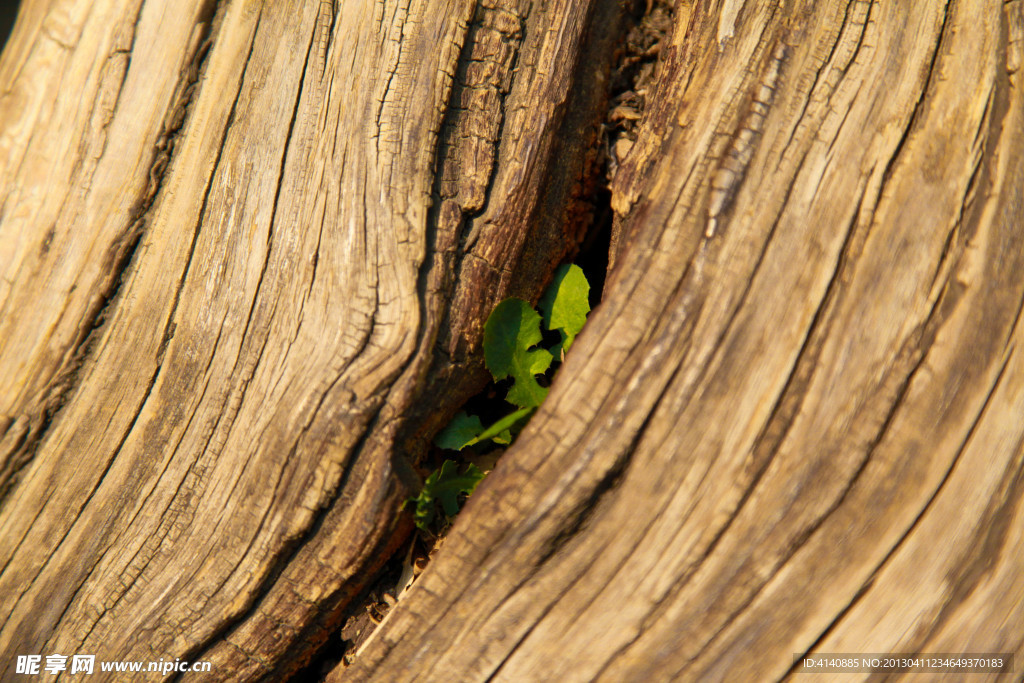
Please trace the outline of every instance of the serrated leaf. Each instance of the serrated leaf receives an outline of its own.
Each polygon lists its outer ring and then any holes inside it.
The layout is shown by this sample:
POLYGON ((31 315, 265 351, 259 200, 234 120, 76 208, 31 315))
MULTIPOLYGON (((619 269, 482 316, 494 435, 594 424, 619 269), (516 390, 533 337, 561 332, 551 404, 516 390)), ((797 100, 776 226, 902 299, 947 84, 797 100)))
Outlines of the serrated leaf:
POLYGON ((553 357, 547 349, 533 347, 541 341, 540 316, 528 303, 520 299, 511 298, 498 303, 485 324, 483 340, 485 363, 497 382, 509 376, 514 379, 514 385, 509 389, 506 400, 522 408, 531 408, 539 406, 547 394, 547 389, 537 384, 536 375, 546 372, 553 357))
POLYGON ((456 463, 450 460, 446 460, 438 471, 436 480, 432 484, 432 494, 441 504, 443 510, 448 517, 452 517, 459 512, 458 499, 459 494, 470 495, 484 476, 482 471, 471 463, 464 474, 459 474, 456 463))
POLYGON ((411 498, 406 502, 415 504, 414 518, 416 525, 425 532, 436 517, 436 503, 440 503, 445 515, 450 518, 459 512, 458 497, 463 494, 470 495, 485 475, 476 465, 470 464, 464 473, 460 474, 455 461, 445 460, 440 468, 429 475, 425 481, 423 488, 416 498, 411 498))
POLYGON ((443 449, 459 450, 480 440, 479 435, 485 430, 479 416, 469 415, 464 411, 460 411, 445 428, 435 437, 434 444, 443 449))
POLYGON ((590 310, 589 299, 590 286, 581 268, 573 264, 561 266, 557 271, 552 284, 547 288, 538 305, 542 313, 544 326, 549 330, 559 330, 562 337, 561 350, 567 351, 585 323, 590 310))

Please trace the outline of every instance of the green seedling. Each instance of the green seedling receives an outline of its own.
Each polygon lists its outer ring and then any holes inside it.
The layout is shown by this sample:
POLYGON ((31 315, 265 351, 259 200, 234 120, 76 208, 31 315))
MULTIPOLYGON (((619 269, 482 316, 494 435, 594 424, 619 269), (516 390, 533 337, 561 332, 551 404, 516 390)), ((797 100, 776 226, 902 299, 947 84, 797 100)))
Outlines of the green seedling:
MULTIPOLYGON (((581 269, 575 265, 567 265, 560 268, 539 302, 540 314, 528 302, 515 298, 505 299, 498 304, 485 323, 483 339, 484 360, 495 381, 513 378, 505 400, 516 409, 487 427, 478 416, 460 411, 435 439, 435 444, 442 449, 457 451, 488 441, 498 445, 508 445, 544 400, 549 390, 536 379, 542 374, 549 378, 553 372, 552 363, 561 361, 585 323, 589 310, 589 285, 581 269), (561 340, 549 349, 540 346, 543 339, 542 326, 545 331, 558 331, 561 340)), ((436 505, 439 501, 444 514, 449 518, 458 512, 458 496, 470 494, 484 474, 472 463, 464 474, 459 475, 454 461, 448 460, 428 477, 419 496, 408 500, 417 507, 414 514, 417 526, 425 532, 436 517, 436 505)))
POLYGON ((406 502, 414 504, 414 520, 417 527, 426 533, 437 516, 437 508, 439 504, 445 516, 450 519, 459 512, 459 496, 470 495, 484 476, 483 472, 473 464, 469 464, 465 472, 460 474, 455 461, 445 460, 440 468, 428 476, 418 496, 406 502))
POLYGON ((484 426, 479 417, 462 411, 436 437, 435 444, 443 449, 458 450, 486 441, 506 446, 545 398, 548 390, 537 382, 537 376, 550 372, 553 361, 561 361, 585 323, 589 310, 589 285, 581 269, 575 265, 567 265, 560 268, 539 302, 540 315, 525 301, 514 298, 504 300, 497 305, 485 323, 483 342, 485 364, 496 382, 510 377, 514 380, 505 399, 518 409, 488 427, 484 426), (543 338, 543 330, 559 331, 560 341, 548 350, 539 346, 543 338))

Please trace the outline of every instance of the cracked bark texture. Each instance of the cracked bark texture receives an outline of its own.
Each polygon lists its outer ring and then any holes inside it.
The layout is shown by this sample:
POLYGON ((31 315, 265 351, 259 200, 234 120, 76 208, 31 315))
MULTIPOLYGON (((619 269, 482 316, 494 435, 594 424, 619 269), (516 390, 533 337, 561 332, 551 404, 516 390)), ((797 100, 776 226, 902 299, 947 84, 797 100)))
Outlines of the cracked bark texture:
POLYGON ((575 343, 542 408, 469 501, 440 553, 349 669, 333 671, 332 680, 699 680, 760 681, 794 677, 796 652, 1021 652, 1024 639, 1024 419, 1024 361, 1016 347, 1024 338, 1024 88, 1021 2, 729 1, 676 3, 673 34, 661 51, 660 75, 637 140, 611 186, 617 216, 615 262, 600 305, 575 343))
MULTIPOLYGON (((215 680, 282 679, 308 660, 410 525, 396 511, 416 483, 410 462, 478 382, 480 325, 495 302, 510 293, 531 297, 579 236, 571 207, 585 169, 618 9, 610 2, 429 0, 333 2, 27 1, 0 64, 0 614, 0 649, 9 668, 19 653, 92 652, 102 659, 210 659, 215 680)), ((617 237, 603 301, 572 348, 544 406, 472 498, 438 556, 339 680, 759 680, 792 677, 795 652, 1024 651, 1024 364, 1018 351, 1024 295, 1024 9, 1020 0, 889 3, 849 0, 679 2, 640 132, 611 187, 617 237)))
POLYGON ((478 385, 480 321, 472 316, 512 292, 534 296, 577 237, 562 216, 581 174, 581 160, 595 133, 603 95, 599 62, 580 80, 576 66, 602 44, 585 41, 595 2, 477 3, 471 0, 374 2, 193 1, 26 2, 0 66, 3 206, 0 210, 1 385, 0 644, 7 676, 18 652, 89 652, 103 659, 206 659, 223 680, 279 679, 306 663, 411 525, 399 508, 419 484, 411 462, 423 453, 426 401, 436 422, 453 413, 478 385), (568 108, 590 112, 591 126, 565 132, 568 108), (444 384, 443 396, 424 393, 429 382, 444 384))

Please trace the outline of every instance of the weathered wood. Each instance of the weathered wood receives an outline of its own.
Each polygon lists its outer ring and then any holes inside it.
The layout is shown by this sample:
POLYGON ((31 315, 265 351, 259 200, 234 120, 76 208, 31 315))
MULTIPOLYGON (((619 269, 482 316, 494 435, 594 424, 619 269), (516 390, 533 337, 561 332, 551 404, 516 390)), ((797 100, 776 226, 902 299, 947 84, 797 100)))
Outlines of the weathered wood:
POLYGON ((415 405, 427 399, 435 422, 454 412, 478 379, 480 312, 511 291, 534 294, 573 241, 564 218, 596 127, 567 129, 566 109, 598 116, 603 88, 590 86, 602 67, 578 80, 576 63, 596 49, 584 41, 594 3, 452 2, 106 2, 27 3, 0 67, 3 89, 2 328, 3 509, 0 515, 1 650, 12 667, 15 653, 85 652, 106 659, 211 660, 216 678, 238 680, 283 675, 308 659, 410 525, 397 511, 416 484, 408 450, 423 442, 415 405), (449 394, 423 397, 427 382, 443 382, 449 394), (441 334, 448 355, 434 353, 441 334))
MULTIPOLYGON (((495 301, 512 292, 530 297, 579 235, 574 195, 596 148, 591 133, 618 10, 615 3, 574 1, 196 2, 27 2, 0 65, 0 542, 0 651, 10 667, 16 654, 95 653, 100 659, 206 659, 215 670, 195 680, 283 678, 307 661, 410 524, 396 512, 416 480, 409 462, 479 380, 479 326, 495 301)), ((470 501, 438 556, 355 660, 330 679, 761 680, 792 676, 795 652, 1024 651, 1024 476, 1024 362, 1018 352, 1024 284, 1024 5, 1019 1, 880 3, 857 0, 679 2, 638 137, 611 185, 618 234, 604 300, 573 347, 542 409, 470 501)))
POLYGON ((576 343, 540 412, 471 499, 439 555, 352 666, 335 680, 772 680, 792 674, 795 652, 1017 652, 1024 642, 1023 362, 1017 344, 1024 340, 1024 88, 1021 81, 1022 3, 815 2, 677 3, 672 45, 663 47, 659 86, 637 142, 613 183, 613 205, 620 214, 620 247, 603 302, 576 343))
POLYGON ((98 323, 140 236, 144 215, 152 206, 194 85, 211 14, 209 3, 187 2, 175 10, 153 6, 144 12, 140 1, 59 4, 23 3, 17 34, 6 47, 0 67, 4 93, 0 99, 0 174, 3 190, 0 218, 0 334, 3 344, 0 360, 0 421, 0 495, 9 489, 15 472, 28 461, 50 419, 63 404, 85 357, 86 341, 98 323))

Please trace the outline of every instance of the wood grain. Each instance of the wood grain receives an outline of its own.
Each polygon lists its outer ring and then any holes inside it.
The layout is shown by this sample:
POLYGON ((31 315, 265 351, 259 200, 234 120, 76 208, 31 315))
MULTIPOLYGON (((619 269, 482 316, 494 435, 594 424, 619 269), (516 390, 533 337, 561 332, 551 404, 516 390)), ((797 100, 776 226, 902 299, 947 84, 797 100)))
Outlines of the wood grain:
MULTIPOLYGON (((214 672, 185 680, 285 680, 311 659, 411 525, 398 509, 418 483, 414 465, 432 435, 480 384, 480 326, 495 302, 512 293, 531 298, 580 237, 586 180, 596 162, 597 126, 622 11, 617 2, 550 0, 26 1, 0 63, 0 648, 11 668, 18 654, 91 653, 103 660, 210 660, 214 672)), ((541 410, 470 500, 438 555, 350 667, 333 670, 328 680, 769 680, 796 677, 794 654, 816 652, 1024 652, 1023 369, 1020 352, 1024 295, 1024 3, 995 1, 884 3, 868 0, 678 1, 639 133, 610 187, 617 232, 603 301, 574 345, 541 410)))
POLYGON ((1019 579, 1022 535, 1021 308, 1023 295, 1021 3, 867 2, 677 3, 671 44, 663 48, 658 88, 637 142, 614 178, 613 199, 623 231, 605 297, 576 343, 543 408, 474 495, 437 558, 353 666, 333 680, 770 680, 792 676, 797 652, 1022 652, 1024 586, 1019 579), (727 202, 716 203, 716 173, 742 148, 742 172, 730 172, 727 202), (754 131, 750 111, 767 109, 754 131))
POLYGON ((143 231, 146 215, 163 180, 167 161, 192 94, 212 15, 210 3, 188 1, 173 9, 139 2, 55 3, 24 2, 17 28, 0 61, 0 80, 4 85, 0 101, 0 184, 4 189, 0 210, 0 336, 0 387, 0 497, 7 492, 16 473, 30 460, 41 436, 75 384, 94 328, 102 323, 108 303, 143 231))
POLYGON ((604 91, 575 76, 593 4, 436 2, 209 2, 186 6, 149 0, 132 4, 77 2, 27 4, 0 66, 4 87, 4 157, 3 260, 2 364, 5 497, 0 515, 0 594, 3 598, 0 652, 87 652, 101 659, 204 659, 221 681, 281 677, 305 663, 411 525, 398 509, 419 481, 411 466, 426 442, 413 408, 428 399, 434 421, 454 412, 477 380, 461 376, 444 396, 423 394, 432 377, 450 374, 453 360, 434 353, 440 332, 462 345, 461 366, 479 367, 479 320, 462 320, 511 291, 536 292, 571 245, 561 212, 534 220, 541 204, 566 205, 582 171, 583 129, 561 138, 566 101, 595 101, 604 91), (519 267, 529 249, 548 249, 547 258, 519 267), (459 244, 476 224, 482 227, 474 243, 459 244), (555 150, 576 164, 554 164, 555 150), (461 179, 451 188, 440 169, 461 179), (82 89, 70 95, 62 77, 82 89))

